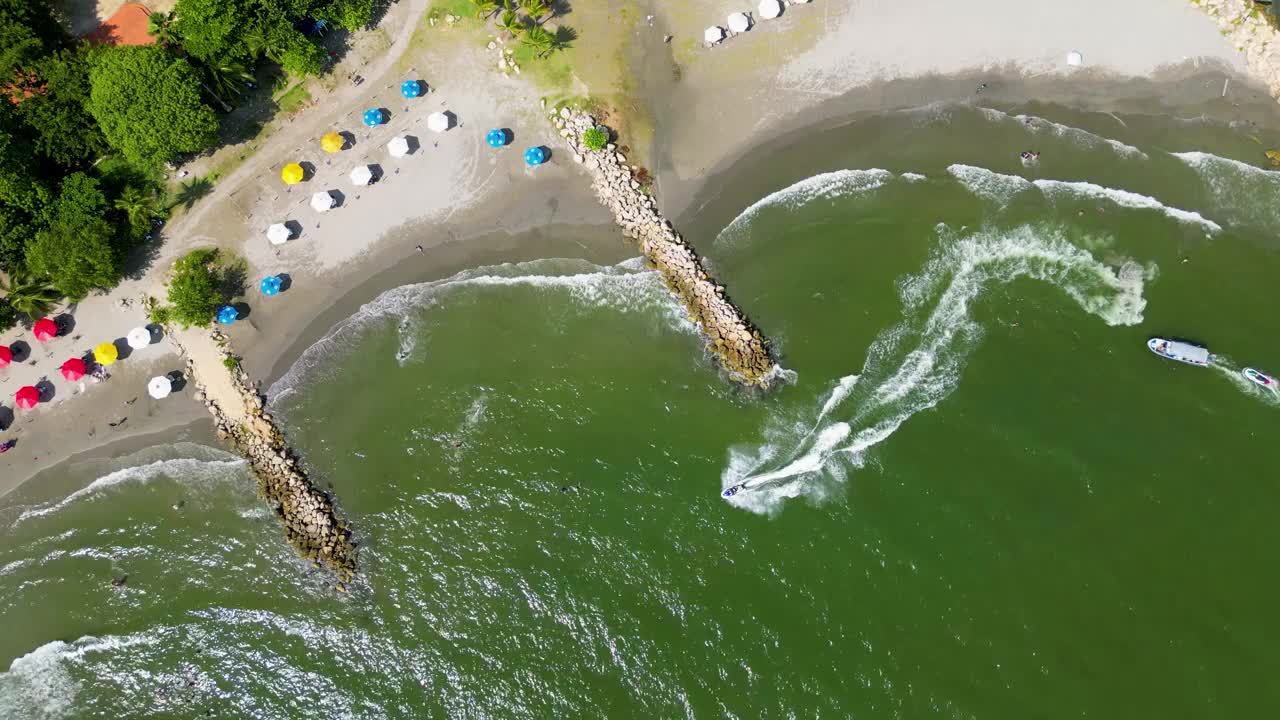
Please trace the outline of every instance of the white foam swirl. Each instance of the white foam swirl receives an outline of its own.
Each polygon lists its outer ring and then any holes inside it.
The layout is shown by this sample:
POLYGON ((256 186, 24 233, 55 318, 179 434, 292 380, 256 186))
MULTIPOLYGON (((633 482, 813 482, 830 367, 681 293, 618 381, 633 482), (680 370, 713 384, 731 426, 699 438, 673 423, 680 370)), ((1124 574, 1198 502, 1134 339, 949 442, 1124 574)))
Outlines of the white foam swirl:
POLYGON ((838 198, 882 187, 894 177, 892 172, 881 169, 847 169, 815 175, 767 195, 741 211, 717 236, 716 242, 735 240, 760 210, 769 207, 796 208, 817 200, 838 198))
POLYGON ((806 424, 778 419, 765 429, 766 441, 758 447, 731 449, 728 463, 722 474, 722 488, 745 487, 728 501, 758 513, 776 510, 783 499, 803 494, 821 498, 828 484, 817 481, 825 474, 841 480, 845 465, 861 466, 863 452, 891 436, 910 417, 937 404, 954 390, 967 357, 980 338, 983 330, 971 317, 971 304, 987 287, 1019 278, 1034 278, 1058 286, 1085 311, 1114 326, 1140 323, 1145 304, 1142 294, 1145 271, 1134 262, 1108 268, 1055 229, 1024 226, 1008 232, 986 231, 958 238, 946 237, 922 272, 904 279, 899 285, 905 320, 880 334, 870 348, 861 374, 844 377, 824 398, 815 419, 806 424), (841 417, 842 408, 854 406, 841 417))

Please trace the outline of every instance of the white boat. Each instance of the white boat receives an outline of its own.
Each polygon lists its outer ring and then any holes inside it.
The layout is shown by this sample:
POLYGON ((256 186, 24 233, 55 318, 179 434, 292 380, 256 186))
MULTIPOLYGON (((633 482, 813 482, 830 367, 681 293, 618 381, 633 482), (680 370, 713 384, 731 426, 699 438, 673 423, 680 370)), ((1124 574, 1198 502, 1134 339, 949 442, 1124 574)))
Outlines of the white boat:
POLYGON ((1211 355, 1206 348, 1182 342, 1156 337, 1148 339, 1148 346, 1151 351, 1163 357, 1193 365, 1208 367, 1211 363, 1211 355))
POLYGON ((1280 383, 1274 378, 1252 368, 1245 368, 1241 371, 1243 376, 1252 382, 1270 390, 1280 392, 1280 383))

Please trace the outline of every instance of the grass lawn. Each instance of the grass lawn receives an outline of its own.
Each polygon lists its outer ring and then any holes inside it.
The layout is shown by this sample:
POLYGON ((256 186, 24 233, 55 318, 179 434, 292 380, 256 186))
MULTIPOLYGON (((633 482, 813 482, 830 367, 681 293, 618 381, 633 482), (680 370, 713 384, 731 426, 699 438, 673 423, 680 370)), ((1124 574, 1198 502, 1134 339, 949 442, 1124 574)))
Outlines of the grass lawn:
POLYGON ((307 106, 313 98, 307 89, 305 80, 295 84, 280 95, 276 100, 280 112, 287 114, 295 113, 307 106))

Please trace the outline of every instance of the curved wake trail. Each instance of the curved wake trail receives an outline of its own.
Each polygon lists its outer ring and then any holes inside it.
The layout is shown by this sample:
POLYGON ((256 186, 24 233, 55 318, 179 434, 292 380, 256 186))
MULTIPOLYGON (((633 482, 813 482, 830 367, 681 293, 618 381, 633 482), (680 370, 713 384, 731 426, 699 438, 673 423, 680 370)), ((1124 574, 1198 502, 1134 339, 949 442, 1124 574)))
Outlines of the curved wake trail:
POLYGON ((721 479, 723 489, 737 489, 727 501, 754 512, 774 512, 784 499, 801 495, 822 496, 828 486, 819 480, 826 475, 842 481, 847 467, 860 467, 866 450, 884 441, 912 416, 941 402, 956 387, 965 362, 981 338, 982 328, 972 319, 972 304, 987 288, 1023 277, 1055 284, 1088 313, 1111 325, 1132 325, 1141 321, 1145 303, 1142 293, 1147 270, 1130 261, 1117 268, 1108 267, 1053 228, 1021 226, 1011 231, 985 231, 956 238, 946 231, 941 245, 922 271, 899 282, 904 320, 880 334, 870 347, 861 373, 843 378, 824 398, 815 419, 806 424, 775 423, 765 431, 766 442, 755 448, 733 448, 721 479))
POLYGON ((1280 392, 1263 387, 1245 378, 1242 373, 1243 367, 1236 364, 1230 357, 1214 353, 1210 368, 1220 373, 1234 386, 1241 392, 1266 404, 1273 407, 1280 407, 1280 392))

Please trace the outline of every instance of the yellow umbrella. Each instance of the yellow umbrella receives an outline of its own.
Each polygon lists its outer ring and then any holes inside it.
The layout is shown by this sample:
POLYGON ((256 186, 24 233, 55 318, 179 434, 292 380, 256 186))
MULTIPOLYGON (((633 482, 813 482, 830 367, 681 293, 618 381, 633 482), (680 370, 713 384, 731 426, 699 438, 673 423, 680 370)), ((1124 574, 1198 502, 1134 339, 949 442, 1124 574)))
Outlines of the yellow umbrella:
POLYGON ((118 359, 118 351, 113 343, 105 342, 95 347, 94 352, 94 357, 97 363, 104 366, 113 364, 118 359))
POLYGON ((345 144, 345 139, 337 132, 329 132, 322 137, 320 143, 323 150, 328 153, 335 153, 341 151, 345 144))
POLYGON ((303 168, 298 163, 289 163, 282 168, 281 176, 282 180, 287 184, 291 185, 299 183, 303 178, 305 174, 303 168))

